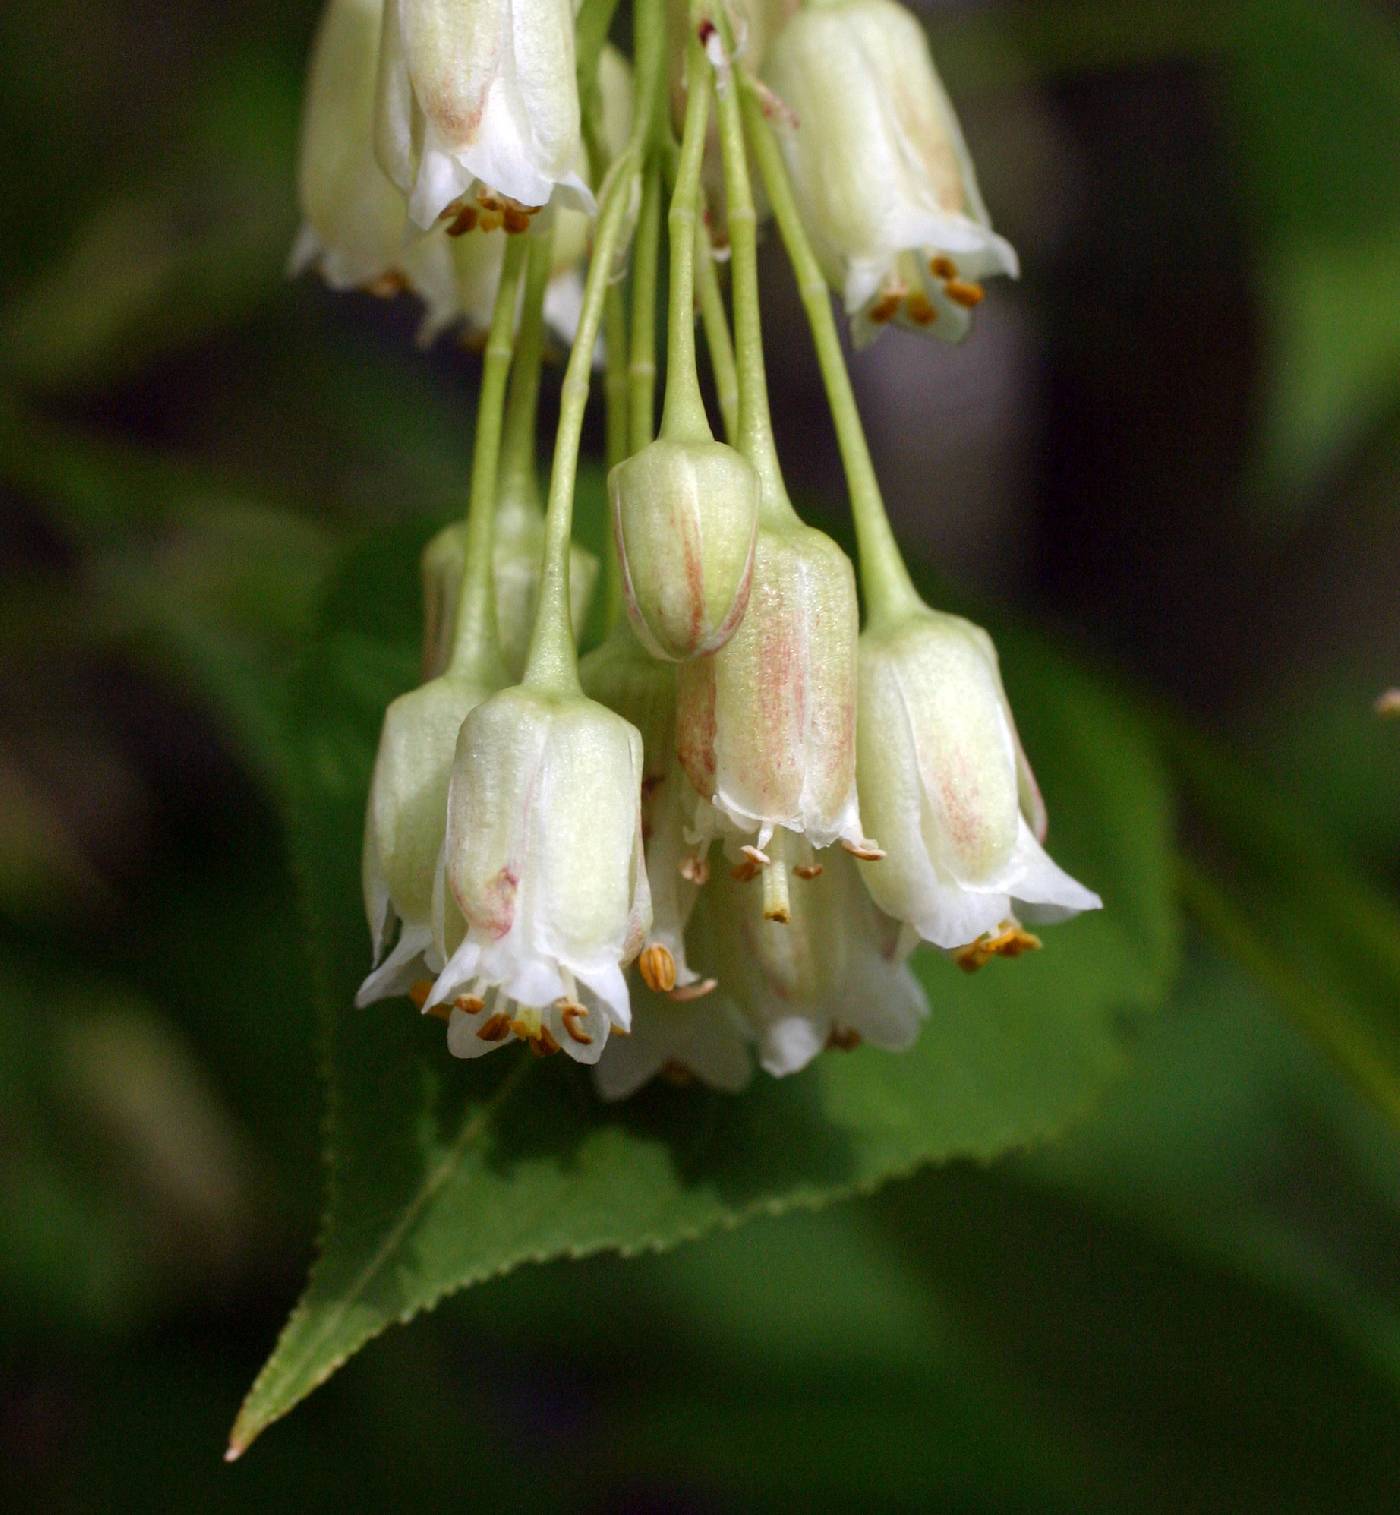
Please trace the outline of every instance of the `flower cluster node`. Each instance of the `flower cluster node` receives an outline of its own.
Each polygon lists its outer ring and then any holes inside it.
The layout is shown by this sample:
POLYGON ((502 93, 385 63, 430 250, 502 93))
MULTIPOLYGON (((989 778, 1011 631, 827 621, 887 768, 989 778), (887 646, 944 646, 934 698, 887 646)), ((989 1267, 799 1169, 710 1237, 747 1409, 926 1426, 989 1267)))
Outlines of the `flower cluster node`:
POLYGON ((827 291, 837 294, 859 344, 893 323, 949 341, 964 339, 995 275, 1017 276, 1017 253, 993 230, 966 144, 916 18, 895 0, 731 0, 702 16, 682 0, 636 8, 632 67, 570 0, 327 0, 311 59, 298 174, 303 223, 291 259, 337 287, 421 299, 426 339, 457 323, 483 355, 469 510, 423 549, 422 683, 387 706, 370 786, 361 871, 372 961, 356 1005, 404 996, 445 1027, 448 1051, 469 1060, 511 1043, 592 1066, 602 1096, 623 1099, 654 1079, 737 1092, 759 1068, 785 1077, 826 1051, 907 1050, 930 1009, 910 956, 922 941, 968 972, 1042 947, 1029 929, 1100 905, 1044 852, 1045 811, 986 632, 917 598, 884 515, 827 291), (786 495, 769 408, 758 291, 756 223, 771 210, 798 272, 851 493, 864 601, 847 551, 801 519, 786 495), (579 659, 599 563, 572 539, 572 508, 586 401, 600 348, 607 368, 610 546, 605 636, 579 659), (546 510, 534 475, 545 324, 571 342, 546 510), (725 427, 717 437, 699 378, 697 314, 725 427), (656 428, 658 293, 667 311, 663 412, 656 428))

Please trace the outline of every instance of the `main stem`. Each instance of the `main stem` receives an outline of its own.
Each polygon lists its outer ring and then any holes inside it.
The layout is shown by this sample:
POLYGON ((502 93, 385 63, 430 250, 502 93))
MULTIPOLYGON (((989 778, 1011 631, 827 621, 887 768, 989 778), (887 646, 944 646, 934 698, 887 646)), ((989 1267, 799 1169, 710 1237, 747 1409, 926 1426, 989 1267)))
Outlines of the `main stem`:
POLYGON ((724 70, 717 81, 718 114, 731 248, 734 337, 739 386, 738 447, 760 476, 763 517, 773 524, 796 519, 782 480, 771 421, 763 349, 757 273, 757 221, 747 166, 742 117, 732 68, 724 70))
POLYGON ((638 0, 634 14, 637 92, 631 136, 600 190, 601 204, 577 332, 565 372, 547 508, 541 589, 523 682, 560 693, 579 692, 577 657, 570 616, 569 569, 573 505, 580 437, 590 385, 592 363, 613 263, 623 234, 629 202, 636 189, 640 165, 665 66, 663 0, 638 0))
POLYGON ((753 90, 745 89, 742 108, 749 139, 762 181, 795 275, 816 350, 846 476, 856 530, 861 579, 871 624, 919 608, 923 604, 913 585, 888 518, 840 342, 827 284, 801 219, 784 160, 753 90))
POLYGON ((505 681, 498 635, 493 575, 493 537, 498 468, 506 385, 513 352, 513 335, 519 280, 526 255, 525 236, 509 235, 485 352, 480 392, 466 531, 464 570, 449 671, 498 685, 505 681))
POLYGON ((680 153, 668 217, 670 261, 666 392, 661 427, 662 436, 675 440, 711 441, 712 435, 705 412, 696 365, 695 326, 695 272, 697 207, 700 195, 701 170, 712 90, 711 72, 698 41, 692 32, 686 42, 687 103, 680 153))
POLYGON ((548 227, 530 234, 519 327, 516 335, 504 424, 499 475, 501 494, 510 499, 537 499, 536 460, 537 417, 544 343, 544 298, 552 271, 553 229, 548 227))

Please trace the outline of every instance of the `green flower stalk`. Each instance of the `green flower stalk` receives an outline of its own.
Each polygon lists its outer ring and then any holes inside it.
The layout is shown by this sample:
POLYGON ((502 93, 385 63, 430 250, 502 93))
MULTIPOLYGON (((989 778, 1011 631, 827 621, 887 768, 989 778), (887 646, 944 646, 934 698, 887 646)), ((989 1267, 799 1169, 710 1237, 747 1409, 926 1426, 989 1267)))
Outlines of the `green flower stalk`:
POLYGON ((841 350, 819 264, 758 97, 750 91, 744 102, 750 140, 800 286, 835 422, 856 523, 868 622, 860 643, 858 778, 862 815, 878 834, 885 857, 863 869, 868 888, 882 909, 971 968, 1040 946, 1020 921, 1052 922, 1101 905, 1099 898, 1060 870, 1043 850, 1047 818, 1037 785, 1020 743, 990 638, 979 627, 926 606, 915 590, 891 530, 841 350))
POLYGON ((385 714, 368 800, 362 870, 364 896, 376 966, 360 987, 356 1003, 362 1005, 402 993, 442 965, 434 927, 434 878, 443 842, 449 781, 459 731, 466 715, 506 681, 497 639, 492 578, 492 539, 498 454, 506 381, 512 353, 512 331, 526 244, 518 239, 507 252, 485 359, 474 456, 463 574, 447 666, 441 674, 394 701, 385 714), (392 951, 383 956, 397 923, 400 932, 392 951))
POLYGON ((691 39, 687 120, 669 216, 670 258, 667 382, 660 436, 613 470, 609 482, 614 536, 627 609, 638 638, 655 657, 678 661, 715 652, 734 634, 748 601, 760 488, 754 470, 736 450, 714 439, 706 417, 697 374, 694 330, 696 230, 701 158, 712 89, 709 70, 698 43, 691 39))

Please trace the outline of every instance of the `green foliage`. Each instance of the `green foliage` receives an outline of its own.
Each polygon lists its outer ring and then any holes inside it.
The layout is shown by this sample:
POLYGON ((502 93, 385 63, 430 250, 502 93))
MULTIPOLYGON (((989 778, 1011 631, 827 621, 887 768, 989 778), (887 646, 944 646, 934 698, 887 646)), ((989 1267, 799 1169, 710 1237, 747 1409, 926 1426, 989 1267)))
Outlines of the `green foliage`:
POLYGON ((1181 867, 1186 898, 1207 930, 1250 971, 1390 1120, 1400 1127, 1400 911, 1277 786, 1270 786, 1193 731, 1164 722, 1169 749, 1190 800, 1205 825, 1181 867))
POLYGON ((759 1081, 740 1099, 660 1087, 618 1109, 601 1107, 579 1071, 504 1055, 459 1065, 446 1054, 440 1025, 397 1003, 355 1012, 349 1005, 367 961, 358 890, 359 824, 380 717, 387 700, 410 682, 415 655, 410 617, 417 536, 403 533, 358 551, 330 593, 322 637, 309 658, 295 699, 291 830, 312 933, 332 1095, 330 1208, 312 1281, 232 1432, 239 1451, 385 1325, 431 1306, 445 1293, 549 1256, 663 1248, 756 1214, 824 1203, 953 1156, 989 1157, 1048 1138, 1083 1111, 1121 1060, 1118 1017, 1160 999, 1174 958, 1167 815, 1163 787, 1141 729, 1085 676, 1027 639, 1012 649, 1018 707, 1050 793, 1094 793, 1095 809, 1068 821, 1056 851, 1111 900, 1111 908, 1053 936, 1048 950, 1013 973, 966 977, 932 954, 921 961, 934 1012, 916 1050, 905 1056, 826 1056, 800 1078, 759 1081))

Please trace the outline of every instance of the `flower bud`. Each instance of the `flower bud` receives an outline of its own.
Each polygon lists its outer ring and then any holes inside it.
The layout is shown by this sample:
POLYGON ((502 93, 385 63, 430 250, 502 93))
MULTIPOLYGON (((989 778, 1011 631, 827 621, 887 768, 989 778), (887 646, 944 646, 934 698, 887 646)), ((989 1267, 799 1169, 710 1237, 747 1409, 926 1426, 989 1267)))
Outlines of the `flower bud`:
POLYGON ((291 252, 290 273, 313 267, 333 289, 360 289, 385 295, 411 289, 427 306, 425 333, 429 337, 450 323, 457 312, 457 294, 447 241, 441 234, 408 242, 403 198, 375 161, 372 136, 376 65, 384 0, 329 0, 322 14, 311 56, 301 135, 298 186, 303 223, 291 252))
MULTIPOLYGON (((466 930, 428 996, 427 1008, 451 1007, 447 1044, 456 1056, 475 1057, 512 1038, 527 1041, 540 1055, 563 1049, 579 1062, 596 1062, 612 1027, 629 1028, 629 997, 623 970, 639 950, 652 917, 643 860, 639 802, 642 739, 622 718, 580 695, 562 698, 517 685, 476 706, 461 728, 448 795, 443 876, 466 930)), ((443 917, 443 946, 451 945, 443 917)))
POLYGON ((749 595, 760 487, 754 469, 737 451, 718 441, 673 440, 663 436, 614 468, 609 479, 615 545, 618 552, 628 613, 642 644, 656 657, 676 661, 717 651, 732 636, 743 615, 749 595))
MULTIPOLYGON (((493 546, 493 575, 502 662, 513 679, 523 672, 538 601, 544 533, 543 517, 535 501, 506 491, 498 501, 493 546)), ((428 678, 445 669, 452 648, 466 553, 466 522, 458 520, 441 529, 426 545, 421 561, 425 613, 423 642, 424 674, 428 678)), ((597 557, 576 542, 570 548, 570 583, 571 617, 576 638, 583 634, 598 570, 597 557)))
POLYGON ((556 187, 591 212, 593 200, 581 176, 584 160, 574 54, 573 9, 570 0, 388 0, 380 57, 377 148, 384 171, 408 195, 411 219, 427 229, 445 214, 456 225, 465 217, 482 215, 512 231, 524 230, 534 209, 548 203, 556 187))
POLYGON ((956 950, 985 937, 1009 955, 1034 942, 1013 930, 1016 918, 1058 920, 1102 904, 1098 897, 1062 872, 1044 852, 1034 830, 1043 831, 1044 812, 1003 691, 994 648, 986 633, 963 619, 924 608, 867 631, 861 637, 858 776, 863 817, 877 832, 886 856, 863 870, 867 886, 881 908, 939 947, 956 950))
POLYGON ((844 552, 822 532, 795 522, 791 525, 761 526, 757 536, 749 606, 736 632, 717 654, 681 665, 678 682, 677 749, 693 788, 715 807, 696 821, 702 830, 719 814, 741 833, 757 833, 757 847, 764 848, 776 827, 788 828, 820 848, 840 837, 857 844, 862 836, 855 781, 856 653, 858 616, 853 570, 844 552))
POLYGON ((923 991, 908 968, 899 925, 877 910, 863 886, 854 860, 840 848, 820 853, 821 865, 793 889, 791 917, 784 925, 763 918, 744 896, 756 886, 739 872, 718 874, 704 890, 695 921, 696 948, 712 961, 721 986, 711 998, 736 1007, 758 1040, 760 1065, 776 1077, 800 1070, 827 1046, 848 1050, 864 1041, 883 1050, 902 1051, 912 1045, 927 1009, 923 991))
POLYGON ((978 280, 1001 272, 1014 277, 1019 269, 1013 248, 993 232, 957 118, 934 69, 920 21, 893 0, 836 0, 806 7, 788 22, 770 47, 764 77, 795 117, 796 124, 780 134, 803 222, 831 285, 842 295, 858 340, 869 340, 890 321, 952 341, 961 340, 984 293, 978 280))
POLYGON ((468 679, 445 674, 392 701, 385 714, 368 799, 362 867, 364 898, 377 966, 363 984, 355 1001, 361 1006, 406 991, 428 964, 436 971, 442 960, 434 955, 433 908, 434 881, 446 825, 448 786, 458 734, 465 716, 492 691, 468 679), (387 959, 379 963, 396 919, 402 924, 398 943, 387 959))

